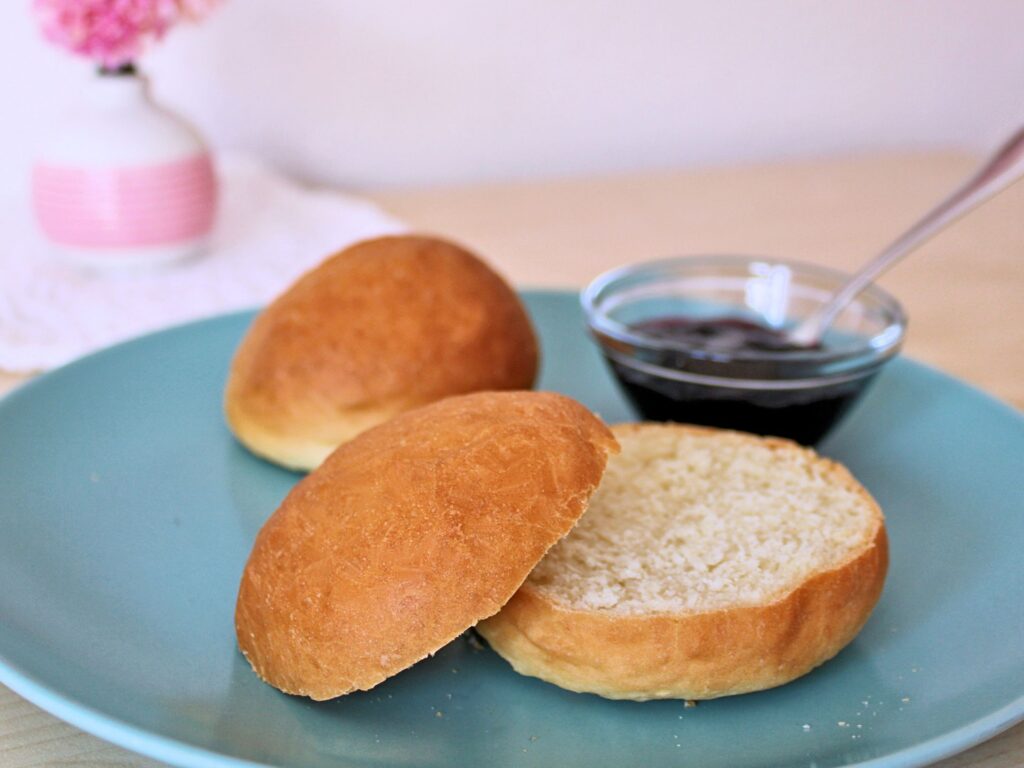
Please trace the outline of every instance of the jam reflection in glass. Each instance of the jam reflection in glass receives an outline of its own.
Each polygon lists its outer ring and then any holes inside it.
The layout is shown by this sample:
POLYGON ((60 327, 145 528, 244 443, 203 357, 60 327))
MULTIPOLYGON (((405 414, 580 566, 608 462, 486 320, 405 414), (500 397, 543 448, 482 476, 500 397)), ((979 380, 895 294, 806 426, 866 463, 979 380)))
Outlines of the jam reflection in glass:
POLYGON ((736 385, 682 380, 665 376, 647 366, 634 366, 621 359, 609 358, 609 362, 632 403, 646 419, 705 425, 789 438, 810 446, 822 439, 862 393, 874 376, 874 370, 849 380, 815 382, 812 386, 792 388, 757 388, 757 381, 781 380, 780 364, 764 354, 823 349, 820 344, 813 348, 793 346, 781 332, 735 316, 704 319, 668 316, 632 324, 630 329, 652 340, 672 341, 687 349, 687 353, 665 348, 645 357, 645 361, 659 368, 736 381, 736 385), (752 357, 743 357, 743 353, 759 353, 752 357))

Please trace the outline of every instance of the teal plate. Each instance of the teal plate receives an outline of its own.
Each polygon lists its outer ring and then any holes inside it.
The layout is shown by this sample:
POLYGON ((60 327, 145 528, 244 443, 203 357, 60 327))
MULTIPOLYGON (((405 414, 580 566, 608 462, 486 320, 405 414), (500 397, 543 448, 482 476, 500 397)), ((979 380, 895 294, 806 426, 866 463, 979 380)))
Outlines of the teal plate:
MULTIPOLYGON (((893 564, 882 600, 862 634, 832 662, 784 688, 685 707, 681 702, 620 703, 568 692, 514 673, 499 657, 464 637, 377 688, 322 704, 287 696, 259 682, 235 648, 232 619, 237 584, 254 535, 298 477, 250 456, 235 443, 221 421, 221 393, 230 356, 252 316, 242 313, 184 326, 111 348, 36 380, 0 403, 0 681, 52 713, 100 737, 174 764, 204 766, 617 766, 632 765, 769 766, 920 766, 989 738, 1024 717, 1024 419, 1013 410, 942 374, 903 359, 893 364, 823 451, 847 464, 880 501, 888 516, 893 564)), ((569 393, 614 422, 633 417, 584 332, 575 297, 568 293, 527 293, 546 353, 542 387, 569 393)))

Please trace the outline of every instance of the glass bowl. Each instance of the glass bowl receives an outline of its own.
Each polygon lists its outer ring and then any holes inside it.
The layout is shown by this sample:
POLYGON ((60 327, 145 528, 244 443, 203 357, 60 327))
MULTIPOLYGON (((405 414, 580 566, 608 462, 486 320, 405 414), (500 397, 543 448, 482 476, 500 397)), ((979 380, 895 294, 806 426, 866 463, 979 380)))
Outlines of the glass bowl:
POLYGON ((807 349, 716 349, 657 330, 660 324, 724 320, 753 323, 776 332, 793 326, 821 306, 849 276, 831 269, 765 257, 719 255, 674 258, 621 267, 599 276, 583 292, 581 298, 589 329, 629 399, 645 419, 707 425, 790 438, 811 446, 825 437, 861 396, 884 364, 899 352, 905 333, 907 321, 900 305, 892 296, 875 285, 865 290, 840 313, 819 347, 807 349))

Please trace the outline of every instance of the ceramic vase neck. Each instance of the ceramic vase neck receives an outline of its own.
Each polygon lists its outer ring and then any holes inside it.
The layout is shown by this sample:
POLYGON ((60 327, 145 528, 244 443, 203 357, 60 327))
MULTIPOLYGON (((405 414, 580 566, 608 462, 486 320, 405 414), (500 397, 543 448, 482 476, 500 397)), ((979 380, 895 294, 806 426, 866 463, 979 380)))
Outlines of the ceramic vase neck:
POLYGON ((111 72, 101 70, 92 87, 88 89, 90 99, 94 104, 112 107, 123 106, 133 106, 142 103, 151 103, 149 84, 148 79, 133 69, 129 71, 115 71, 111 72))

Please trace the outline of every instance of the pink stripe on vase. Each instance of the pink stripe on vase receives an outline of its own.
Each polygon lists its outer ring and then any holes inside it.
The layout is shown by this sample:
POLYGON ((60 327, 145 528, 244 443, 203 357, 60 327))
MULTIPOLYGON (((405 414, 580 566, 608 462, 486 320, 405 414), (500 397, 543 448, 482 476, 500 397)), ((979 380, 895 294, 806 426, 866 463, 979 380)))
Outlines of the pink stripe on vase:
POLYGON ((33 170, 32 194, 34 210, 42 230, 53 241, 63 245, 86 248, 131 247, 166 245, 198 239, 212 230, 216 211, 217 183, 210 154, 206 152, 177 161, 147 166, 101 169, 60 167, 38 163, 33 170))

